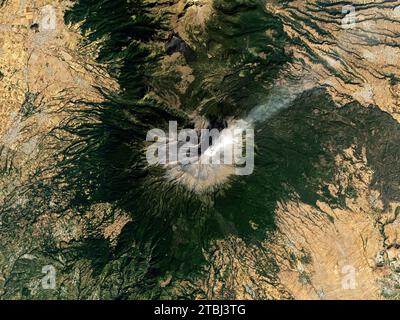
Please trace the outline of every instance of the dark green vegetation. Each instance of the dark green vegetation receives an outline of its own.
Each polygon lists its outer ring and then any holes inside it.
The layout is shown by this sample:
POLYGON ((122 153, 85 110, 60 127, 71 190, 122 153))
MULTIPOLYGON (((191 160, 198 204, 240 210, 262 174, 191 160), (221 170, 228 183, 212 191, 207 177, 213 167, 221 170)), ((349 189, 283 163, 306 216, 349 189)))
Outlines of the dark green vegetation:
MULTIPOLYGON (((194 110, 211 120, 232 116, 244 116, 253 108, 267 101, 271 86, 282 66, 291 59, 283 49, 287 38, 279 21, 264 9, 264 1, 215 0, 215 14, 208 22, 204 32, 191 35, 190 47, 195 55, 186 62, 193 70, 195 80, 185 93, 173 92, 180 96, 183 107, 179 110, 170 105, 144 98, 148 91, 171 90, 169 74, 153 79, 152 74, 160 69, 160 60, 164 55, 163 46, 171 31, 168 21, 169 11, 157 12, 157 2, 118 0, 79 0, 66 15, 66 22, 81 22, 87 45, 96 40, 104 39, 100 47, 99 61, 106 64, 121 86, 121 92, 108 92, 106 88, 99 88, 104 94, 105 102, 73 101, 76 107, 68 120, 52 134, 61 141, 68 132, 74 139, 64 142, 60 160, 53 169, 58 174, 50 181, 38 181, 29 195, 35 194, 25 205, 29 210, 14 205, 1 210, 15 213, 14 218, 34 222, 53 203, 51 210, 62 214, 70 209, 83 217, 80 222, 86 225, 86 234, 71 243, 57 243, 45 229, 40 237, 40 248, 31 253, 41 258, 37 260, 25 259, 18 263, 7 282, 5 297, 11 297, 20 292, 24 298, 90 298, 94 291, 98 297, 109 299, 161 298, 203 296, 205 292, 186 291, 185 294, 160 287, 159 281, 171 274, 176 281, 204 276, 202 269, 206 262, 201 249, 210 250, 210 242, 233 234, 257 246, 274 227, 274 214, 278 201, 286 201, 298 196, 302 202, 315 205, 317 200, 327 201, 333 206, 344 207, 344 197, 355 196, 354 190, 339 190, 339 197, 334 197, 325 189, 325 184, 333 181, 336 170, 334 159, 346 149, 355 144, 358 157, 366 147, 368 162, 375 173, 373 186, 381 191, 385 202, 398 200, 398 179, 400 172, 394 172, 399 156, 400 133, 398 125, 391 117, 374 107, 364 108, 355 102, 337 109, 323 88, 304 92, 287 107, 256 127, 257 158, 254 174, 248 177, 233 177, 228 186, 200 195, 166 179, 161 168, 147 168, 143 151, 147 130, 154 128, 166 128, 168 121, 177 120, 181 127, 191 126, 189 115, 194 110), (133 222, 126 224, 114 247, 84 215, 95 204, 112 203, 112 209, 104 219, 111 219, 116 212, 123 210, 131 215, 133 222), (57 291, 48 293, 36 292, 24 285, 46 264, 55 264, 61 279, 57 291), (90 271, 85 270, 84 261, 90 261, 90 271), (266 30, 273 30, 273 36, 268 36, 266 30), (255 230, 250 221, 258 226, 255 230)), ((257 272, 269 275, 277 271, 273 261, 269 261, 257 272)), ((3 219, 3 228, 13 223, 3 219)))
MULTIPOLYGON (((133 5, 123 1, 116 7, 115 1, 101 3, 81 0, 67 15, 67 21, 74 22, 84 20, 83 31, 93 30, 85 37, 91 42, 109 34, 100 51, 99 61, 108 64, 110 73, 117 77, 123 90, 108 96, 106 102, 101 104, 86 103, 86 109, 69 120, 62 129, 75 134, 79 138, 64 151, 65 160, 58 165, 63 169, 59 181, 68 181, 65 187, 76 191, 71 206, 86 207, 96 203, 110 202, 132 214, 135 221, 125 227, 118 241, 117 247, 104 256, 92 256, 94 268, 102 268, 106 259, 122 260, 124 255, 134 255, 133 246, 139 246, 139 251, 146 252, 146 248, 151 248, 146 274, 148 285, 136 294, 150 294, 157 285, 155 281, 170 271, 175 277, 184 279, 201 271, 200 266, 203 262, 201 247, 207 247, 210 240, 235 232, 251 239, 247 232, 249 218, 241 206, 233 211, 218 207, 225 197, 236 197, 229 190, 198 195, 164 179, 162 170, 155 168, 147 168, 143 152, 146 132, 153 127, 166 128, 167 121, 176 120, 183 126, 190 125, 184 113, 153 101, 140 99, 148 89, 160 90, 170 81, 169 77, 158 79, 156 84, 150 80, 150 74, 160 66, 156 63, 163 53, 162 48, 157 42, 163 40, 162 20, 151 14, 151 8, 144 2, 138 2, 133 5), (110 13, 115 14, 115 19, 110 19, 110 13), (131 19, 132 15, 143 18, 131 19)), ((288 60, 282 49, 285 37, 278 22, 262 9, 262 3, 258 1, 237 5, 222 1, 216 1, 217 14, 207 23, 206 33, 192 40, 194 55, 187 63, 194 69, 195 80, 181 98, 187 111, 197 109, 211 120, 229 115, 244 114, 246 110, 243 105, 250 109, 266 99, 268 86, 276 75, 281 65, 288 60), (280 35, 276 38, 268 38, 265 31, 272 28, 280 35), (216 71, 210 79, 209 69, 216 71), (268 58, 259 57, 263 54, 268 58)), ((260 219, 262 223, 260 238, 265 237, 265 229, 273 227, 273 210, 276 198, 271 200, 260 219)), ((82 243, 83 251, 93 250, 93 246, 82 243)), ((120 298, 130 298, 131 293, 123 292, 120 298)))
POLYGON ((194 71, 195 80, 182 98, 184 106, 190 110, 197 109, 209 119, 231 116, 242 116, 255 107, 263 103, 266 99, 269 88, 283 64, 289 61, 290 57, 285 54, 283 47, 288 40, 283 31, 281 23, 269 13, 264 10, 265 1, 226 1, 218 0, 214 2, 215 13, 207 23, 205 31, 198 36, 194 35, 191 42, 195 47, 196 59, 188 63, 194 71), (272 35, 267 35, 269 30, 272 35))

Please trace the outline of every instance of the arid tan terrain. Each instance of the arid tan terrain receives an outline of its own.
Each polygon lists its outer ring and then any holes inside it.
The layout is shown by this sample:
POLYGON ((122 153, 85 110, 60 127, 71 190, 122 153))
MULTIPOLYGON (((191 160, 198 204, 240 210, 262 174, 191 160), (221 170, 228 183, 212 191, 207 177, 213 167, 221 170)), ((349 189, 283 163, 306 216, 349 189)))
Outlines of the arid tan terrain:
MULTIPOLYGON (((370 188, 374 173, 366 157, 357 155, 353 146, 336 156, 335 182, 325 186, 334 197, 340 188, 352 187, 358 196, 345 198, 346 209, 331 208, 328 203, 318 202, 318 208, 303 203, 293 195, 292 201, 279 203, 275 212, 277 230, 270 233, 261 246, 252 246, 235 235, 211 243, 211 250, 204 250, 204 256, 210 264, 203 268, 210 276, 193 282, 183 281, 172 282, 172 276, 161 282, 161 288, 172 284, 174 290, 201 288, 203 293, 195 298, 280 299, 378 299, 384 297, 397 298, 396 284, 400 267, 399 203, 384 204, 381 198, 381 190, 370 188), (259 273, 260 269, 276 270, 268 274, 259 273)), ((80 42, 82 38, 78 26, 65 26, 63 16, 66 8, 72 4, 68 1, 25 0, 7 0, 0 9, 0 154, 1 166, 6 173, 8 165, 16 170, 0 177, 0 204, 8 199, 15 189, 25 184, 38 168, 51 161, 42 138, 66 118, 65 110, 70 100, 98 101, 102 99, 95 86, 113 89, 119 87, 100 64, 95 63, 96 49, 81 50, 80 42), (48 20, 54 14, 55 24, 48 20)), ((312 1, 295 0, 284 5, 279 1, 269 1, 266 10, 280 17, 290 38, 299 40, 294 44, 288 44, 286 50, 293 53, 295 60, 284 68, 275 83, 281 86, 288 86, 293 82, 303 90, 321 86, 326 87, 339 108, 349 101, 355 100, 365 107, 373 104, 396 120, 400 121, 399 95, 400 73, 398 66, 400 62, 400 13, 398 1, 385 1, 386 5, 378 7, 363 0, 355 0, 356 20, 354 25, 344 27, 330 10, 342 5, 333 1, 325 12, 312 1), (318 12, 320 20, 312 20, 314 11, 318 12), (287 81, 288 74, 297 80, 287 81)), ((179 0, 169 8, 165 2, 162 9, 171 11, 171 23, 174 31, 190 44, 191 40, 188 34, 204 32, 206 21, 213 15, 212 0, 187 1, 179 0)), ((73 241, 85 235, 86 227, 72 212, 54 222, 55 216, 50 212, 36 221, 27 231, 39 236, 52 231, 61 242, 73 241)), ((90 209, 83 220, 91 220, 94 224, 115 215, 99 228, 100 232, 114 244, 123 227, 132 219, 122 211, 113 212, 108 203, 90 209)), ((0 253, 0 297, 5 282, 13 267, 13 263, 29 252, 30 233, 20 232, 12 244, 0 253)), ((175 53, 161 61, 159 73, 178 75, 179 81, 170 85, 183 95, 195 78, 193 71, 185 62, 182 53, 175 53)), ((168 91, 149 90, 147 96, 170 104, 179 109, 184 108, 178 95, 174 96, 168 91)), ((89 263, 83 260, 77 268, 80 277, 90 277, 89 263)), ((20 197, 16 202, 27 201, 20 197)))
MULTIPOLYGON (((392 203, 386 208, 382 205, 379 190, 371 190, 369 186, 373 175, 365 157, 356 159, 351 148, 337 156, 337 164, 342 170, 337 173, 335 184, 327 186, 334 196, 339 186, 352 185, 357 191, 358 197, 346 200, 347 210, 332 209, 327 203, 318 203, 318 210, 300 202, 281 203, 276 211, 278 230, 265 244, 265 250, 249 247, 237 237, 216 243, 215 258, 219 277, 224 278, 227 266, 231 266, 228 284, 214 276, 215 270, 209 270, 211 277, 202 285, 213 290, 207 290, 207 298, 215 298, 223 294, 219 286, 227 285, 235 297, 245 299, 259 298, 332 299, 378 299, 382 297, 382 292, 387 293, 385 285, 394 283, 393 267, 398 262, 400 251, 390 246, 399 242, 397 234, 398 222, 398 203, 392 203), (280 269, 278 279, 260 276, 255 270, 257 262, 265 255, 274 260, 280 269)), ((289 37, 301 39, 301 44, 287 47, 301 63, 289 64, 277 82, 287 83, 284 78, 289 74, 295 75, 302 90, 317 86, 327 86, 330 93, 339 106, 354 99, 366 107, 370 104, 376 105, 399 122, 398 83, 392 80, 399 78, 398 60, 400 56, 398 38, 394 36, 399 32, 400 16, 396 1, 388 1, 388 5, 380 8, 361 0, 353 2, 356 8, 355 24, 342 27, 341 22, 328 12, 324 13, 321 20, 312 20, 313 10, 323 10, 312 1, 292 1, 288 6, 277 1, 269 1, 266 9, 281 17, 289 37), (300 18, 306 19, 298 25, 292 23, 300 18), (308 21, 316 21, 318 25, 313 25, 308 21), (373 39, 374 45, 367 44, 373 39), (318 32, 325 31, 323 35, 318 32)), ((341 8, 341 4, 333 2, 328 9, 341 8)))

